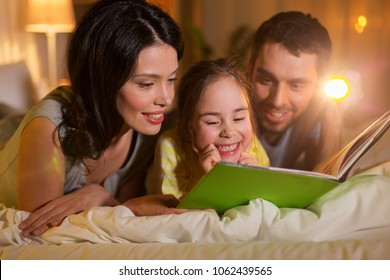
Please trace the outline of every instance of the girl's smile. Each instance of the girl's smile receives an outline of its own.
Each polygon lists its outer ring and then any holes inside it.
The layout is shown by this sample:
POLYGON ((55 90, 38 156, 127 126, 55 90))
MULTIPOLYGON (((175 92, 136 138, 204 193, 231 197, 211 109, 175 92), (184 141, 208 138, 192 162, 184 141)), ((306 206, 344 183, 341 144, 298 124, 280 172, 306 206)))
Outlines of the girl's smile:
POLYGON ((223 161, 234 162, 238 162, 243 152, 247 152, 249 149, 253 132, 248 107, 248 103, 242 88, 233 77, 227 77, 216 81, 205 90, 199 100, 196 110, 192 127, 194 145, 197 150, 202 150, 209 145, 212 144, 216 147, 223 161))

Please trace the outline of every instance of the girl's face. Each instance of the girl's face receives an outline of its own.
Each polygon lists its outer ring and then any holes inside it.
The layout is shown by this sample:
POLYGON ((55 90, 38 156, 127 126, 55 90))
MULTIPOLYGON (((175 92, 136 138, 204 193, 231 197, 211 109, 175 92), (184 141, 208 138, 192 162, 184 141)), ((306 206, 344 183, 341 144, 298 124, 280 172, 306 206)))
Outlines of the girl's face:
POLYGON ((227 77, 219 80, 210 85, 203 93, 198 102, 192 126, 192 134, 193 144, 197 150, 201 150, 209 144, 214 144, 218 150, 222 160, 230 162, 238 162, 242 152, 249 150, 253 131, 251 123, 247 100, 244 91, 233 77, 227 77))
POLYGON ((134 74, 122 87, 117 97, 117 107, 120 114, 123 118, 126 126, 146 135, 153 135, 159 133, 166 112, 174 97, 174 82, 176 79, 176 73, 178 69, 177 51, 169 45, 163 44, 149 47, 145 49, 140 53, 134 74))

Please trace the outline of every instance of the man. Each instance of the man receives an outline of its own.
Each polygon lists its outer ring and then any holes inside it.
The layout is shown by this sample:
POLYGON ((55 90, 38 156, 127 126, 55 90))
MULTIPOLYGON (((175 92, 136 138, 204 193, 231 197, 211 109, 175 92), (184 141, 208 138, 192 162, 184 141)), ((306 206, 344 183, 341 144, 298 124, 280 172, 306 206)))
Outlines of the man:
POLYGON ((316 164, 328 158, 340 148, 340 122, 335 105, 331 100, 327 100, 321 90, 330 59, 332 45, 327 30, 321 25, 317 19, 303 13, 294 11, 279 13, 272 17, 261 25, 255 34, 249 59, 249 76, 253 86, 253 95, 259 131, 258 136, 270 158, 271 166, 308 170, 312 170, 316 164))

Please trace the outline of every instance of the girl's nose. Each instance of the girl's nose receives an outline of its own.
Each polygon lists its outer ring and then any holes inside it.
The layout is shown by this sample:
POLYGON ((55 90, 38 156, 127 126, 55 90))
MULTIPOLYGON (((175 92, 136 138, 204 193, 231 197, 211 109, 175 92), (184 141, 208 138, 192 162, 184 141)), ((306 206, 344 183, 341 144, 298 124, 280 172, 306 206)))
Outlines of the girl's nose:
POLYGON ((233 126, 225 124, 221 132, 221 137, 230 138, 234 136, 235 134, 235 130, 233 126))

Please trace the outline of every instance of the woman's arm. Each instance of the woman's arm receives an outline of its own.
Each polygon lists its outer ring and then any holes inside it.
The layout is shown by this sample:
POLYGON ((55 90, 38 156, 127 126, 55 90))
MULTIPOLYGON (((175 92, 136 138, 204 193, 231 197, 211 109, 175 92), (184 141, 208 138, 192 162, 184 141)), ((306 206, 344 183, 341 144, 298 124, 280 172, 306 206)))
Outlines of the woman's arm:
POLYGON ((55 130, 55 126, 48 118, 36 118, 27 126, 21 136, 19 152, 18 177, 19 208, 33 213, 24 221, 19 226, 24 236, 32 235, 39 235, 46 231, 50 227, 59 225, 68 216, 99 205, 117 205, 118 203, 102 186, 95 184, 88 185, 64 196, 65 164, 65 158, 61 150, 57 134, 55 130))
POLYGON ((19 204, 20 210, 30 211, 34 211, 48 202, 63 195, 64 188, 65 168, 65 159, 58 141, 57 132, 55 135, 55 125, 47 118, 39 117, 32 120, 26 127, 21 136, 19 150, 18 175, 18 184, 19 204))

